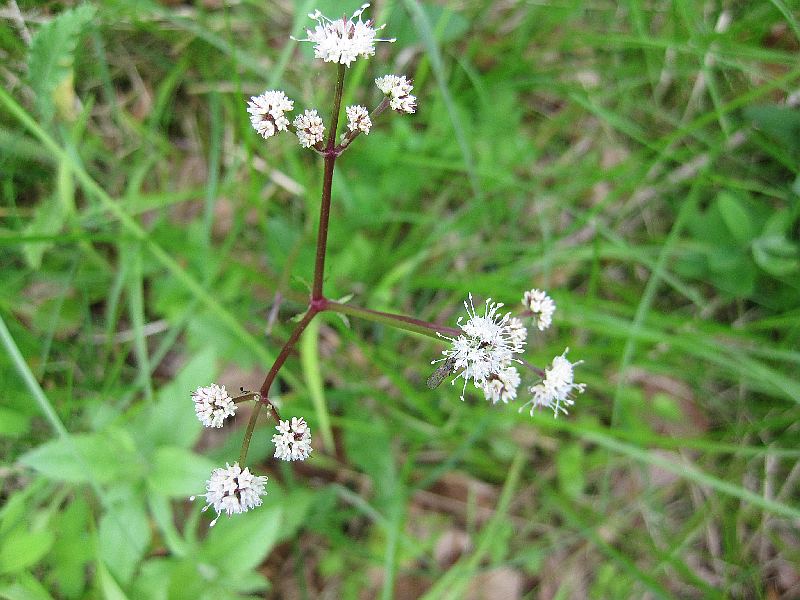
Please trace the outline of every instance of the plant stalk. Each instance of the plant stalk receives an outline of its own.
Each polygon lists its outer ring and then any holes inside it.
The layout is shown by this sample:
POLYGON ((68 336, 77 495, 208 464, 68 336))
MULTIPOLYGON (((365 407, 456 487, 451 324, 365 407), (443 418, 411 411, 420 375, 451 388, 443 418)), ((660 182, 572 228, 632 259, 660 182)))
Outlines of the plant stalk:
POLYGON ((337 155, 335 143, 342 97, 346 65, 340 64, 338 70, 336 88, 327 143, 324 155, 324 165, 323 184, 317 242, 314 277, 312 292, 312 301, 323 299, 323 284, 331 199, 333 174, 337 155))
POLYGON ((308 310, 294 329, 272 365, 259 391, 260 401, 254 409, 247 426, 240 454, 240 466, 244 466, 255 425, 262 405, 268 407, 274 420, 279 423, 280 416, 276 408, 269 399, 269 391, 278 373, 288 358, 292 349, 305 329, 326 302, 323 293, 324 268, 327 249, 327 240, 334 168, 337 155, 335 142, 341 105, 346 67, 340 63, 337 73, 337 79, 330 125, 324 155, 324 173, 317 241, 313 287, 308 310))
POLYGON ((435 338, 443 336, 455 337, 462 333, 461 329, 435 324, 407 316, 373 310, 347 304, 326 300, 321 309, 349 315, 384 324, 397 328, 435 338))

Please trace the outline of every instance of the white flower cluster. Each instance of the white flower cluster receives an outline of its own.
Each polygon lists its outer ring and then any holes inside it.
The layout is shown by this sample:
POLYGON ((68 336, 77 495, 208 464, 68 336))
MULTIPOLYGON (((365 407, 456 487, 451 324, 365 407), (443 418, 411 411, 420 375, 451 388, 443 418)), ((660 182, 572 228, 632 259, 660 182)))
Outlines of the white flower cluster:
MULTIPOLYGON (((443 351, 444 358, 434 362, 444 362, 452 367, 451 372, 457 372, 453 382, 460 377, 464 379, 463 401, 467 383, 471 380, 483 393, 486 399, 494 404, 498 402, 507 403, 516 399, 521 380, 519 372, 513 362, 522 363, 514 356, 524 351, 528 331, 521 319, 498 312, 504 305, 487 300, 483 316, 476 313, 470 293, 469 300, 465 305, 469 318, 464 324, 459 317, 458 324, 463 333, 455 337, 444 337, 451 342, 451 346, 443 351)), ((546 369, 541 381, 528 388, 532 398, 522 406, 530 406, 531 415, 539 407, 552 409, 556 417, 561 412, 566 414, 566 407, 574 404, 575 393, 583 393, 586 384, 575 384, 574 379, 574 367, 581 362, 571 363, 566 357, 568 348, 562 355, 555 357, 550 368, 546 369)), ((540 331, 549 327, 556 307, 554 301, 543 291, 534 289, 525 292, 522 301, 527 310, 526 315, 531 316, 534 324, 540 331)))
POLYGON ((307 38, 295 41, 314 43, 314 49, 315 57, 327 62, 333 62, 348 66, 359 57, 367 58, 375 54, 375 41, 395 42, 395 39, 382 39, 376 37, 377 32, 383 29, 385 25, 375 28, 372 20, 362 21, 361 17, 363 13, 371 4, 367 3, 361 6, 349 19, 344 17, 333 20, 323 15, 317 10, 309 14, 308 17, 318 22, 314 30, 307 29, 307 38))
POLYGON ((414 113, 416 108, 416 97, 410 93, 413 89, 411 82, 404 76, 386 75, 375 80, 376 85, 383 94, 390 97, 390 108, 398 112, 414 113))
POLYGON ((483 390, 487 399, 494 402, 501 400, 505 402, 515 397, 519 379, 516 369, 511 363, 515 361, 514 355, 523 352, 525 343, 524 336, 520 335, 509 312, 503 315, 497 314, 504 304, 486 301, 484 315, 476 314, 471 293, 468 302, 464 304, 470 318, 463 325, 461 316, 457 322, 463 333, 455 338, 447 338, 453 346, 443 351, 445 358, 435 362, 451 360, 455 371, 459 371, 456 377, 464 378, 464 388, 461 396, 462 400, 468 382, 472 380, 475 386, 483 390))
MULTIPOLYGON (((214 526, 223 511, 229 515, 241 513, 262 504, 261 496, 266 494, 265 488, 268 478, 264 476, 255 476, 246 467, 243 471, 237 462, 232 466, 226 463, 225 468, 214 469, 206 483, 206 494, 202 494, 207 503, 203 511, 212 506, 218 515, 209 525, 214 526)), ((289 461, 306 460, 312 452, 311 437, 311 430, 303 418, 294 417, 290 420, 281 420, 276 428, 279 433, 273 436, 272 440, 275 445, 275 458, 289 461)), ((198 388, 192 395, 198 417, 205 426, 221 427, 226 416, 234 414, 236 405, 223 386, 212 384, 210 386, 198 388)), ((255 401, 260 401, 260 395, 247 392, 255 401)), ((193 496, 189 500, 193 500, 197 497, 193 496)))
MULTIPOLYGON (((294 102, 288 98, 284 92, 277 90, 269 90, 258 96, 253 96, 248 103, 248 111, 250 115, 251 123, 258 134, 267 139, 275 135, 279 132, 289 130, 289 121, 285 113, 293 110, 294 102)), ((316 110, 306 110, 301 114, 296 116, 292 124, 295 129, 298 140, 305 149, 316 145, 324 139, 325 126, 316 110)))
MULTIPOLYGON (((211 522, 210 526, 214 526, 223 512, 229 515, 243 513, 262 504, 261 496, 266 495, 265 487, 269 478, 265 476, 255 476, 246 467, 243 471, 237 462, 232 466, 226 463, 226 467, 214 469, 206 485, 207 494, 201 494, 206 500, 207 504, 203 509, 204 513, 209 507, 213 507, 217 514, 216 518, 211 522)), ((189 499, 193 500, 197 497, 193 496, 189 499)))
POLYGON ((287 130, 289 122, 284 113, 293 110, 294 102, 288 98, 284 92, 277 90, 267 90, 263 94, 251 97, 247 108, 252 125, 259 135, 266 139, 275 135, 279 132, 287 130))
POLYGON ((533 289, 524 293, 522 303, 531 314, 535 324, 541 332, 546 329, 552 324, 552 317, 556 308, 554 301, 543 290, 533 289))
POLYGON ((283 460, 288 461, 303 460, 307 459, 312 451, 311 442, 311 434, 310 429, 303 418, 294 417, 290 420, 281 420, 275 429, 280 433, 272 435, 272 441, 275 446, 275 452, 274 457, 283 460))
POLYGON ((229 416, 233 416, 236 411, 236 405, 228 394, 224 386, 220 386, 212 383, 209 387, 198 387, 196 391, 191 394, 192 399, 194 402, 196 415, 204 427, 221 428, 224 420, 229 416))
POLYGON ((347 127, 350 132, 362 131, 366 136, 369 134, 372 124, 367 108, 360 105, 346 106, 346 113, 348 121, 347 127))
POLYGON ((574 402, 574 392, 583 393, 585 389, 585 384, 575 384, 574 379, 574 367, 584 361, 572 363, 566 358, 568 347, 562 355, 554 357, 550 368, 545 370, 545 376, 542 381, 530 388, 532 399, 525 404, 520 410, 529 404, 531 405, 530 411, 531 417, 536 408, 540 407, 552 409, 556 417, 560 411, 567 415, 566 406, 572 406, 574 402))
POLYGON ((305 110, 303 114, 296 117, 293 123, 296 129, 296 134, 301 145, 305 148, 309 148, 324 140, 325 127, 322 120, 318 115, 317 110, 305 110))

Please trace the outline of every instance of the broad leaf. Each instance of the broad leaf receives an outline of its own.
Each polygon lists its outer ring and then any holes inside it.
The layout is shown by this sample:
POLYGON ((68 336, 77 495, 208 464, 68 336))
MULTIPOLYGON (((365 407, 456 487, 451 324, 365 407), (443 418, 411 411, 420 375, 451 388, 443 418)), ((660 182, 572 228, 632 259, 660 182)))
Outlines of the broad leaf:
POLYGON ((50 441, 23 455, 20 459, 21 463, 52 479, 77 483, 93 482, 102 483, 117 479, 134 479, 140 476, 140 468, 130 437, 126 432, 116 430, 102 433, 75 435, 50 441))
POLYGON ((154 492, 171 497, 185 497, 203 492, 205 480, 209 478, 211 472, 216 466, 213 461, 182 448, 170 446, 156 449, 148 479, 148 483, 154 492))
POLYGON ((115 579, 124 585, 130 581, 150 542, 150 526, 143 502, 133 494, 128 494, 128 501, 113 505, 101 519, 99 530, 99 554, 102 559, 115 579))

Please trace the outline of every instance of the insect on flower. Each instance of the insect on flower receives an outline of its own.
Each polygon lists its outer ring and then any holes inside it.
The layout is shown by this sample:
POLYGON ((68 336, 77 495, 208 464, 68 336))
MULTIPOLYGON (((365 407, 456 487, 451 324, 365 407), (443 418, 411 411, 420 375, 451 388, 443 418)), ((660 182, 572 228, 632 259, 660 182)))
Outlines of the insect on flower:
POLYGON ((427 380, 427 387, 430 389, 435 389, 441 384, 443 380, 455 371, 456 361, 455 357, 448 357, 434 372, 427 380))

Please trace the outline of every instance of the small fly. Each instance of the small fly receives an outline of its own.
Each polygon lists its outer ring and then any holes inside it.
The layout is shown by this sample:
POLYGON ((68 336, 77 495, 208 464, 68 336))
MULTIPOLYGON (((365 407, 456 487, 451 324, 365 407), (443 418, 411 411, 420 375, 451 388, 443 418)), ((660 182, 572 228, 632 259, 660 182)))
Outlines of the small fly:
POLYGON ((452 374, 455 369, 455 358, 449 357, 441 363, 434 372, 427 380, 427 387, 431 389, 437 388, 445 378, 452 374))

